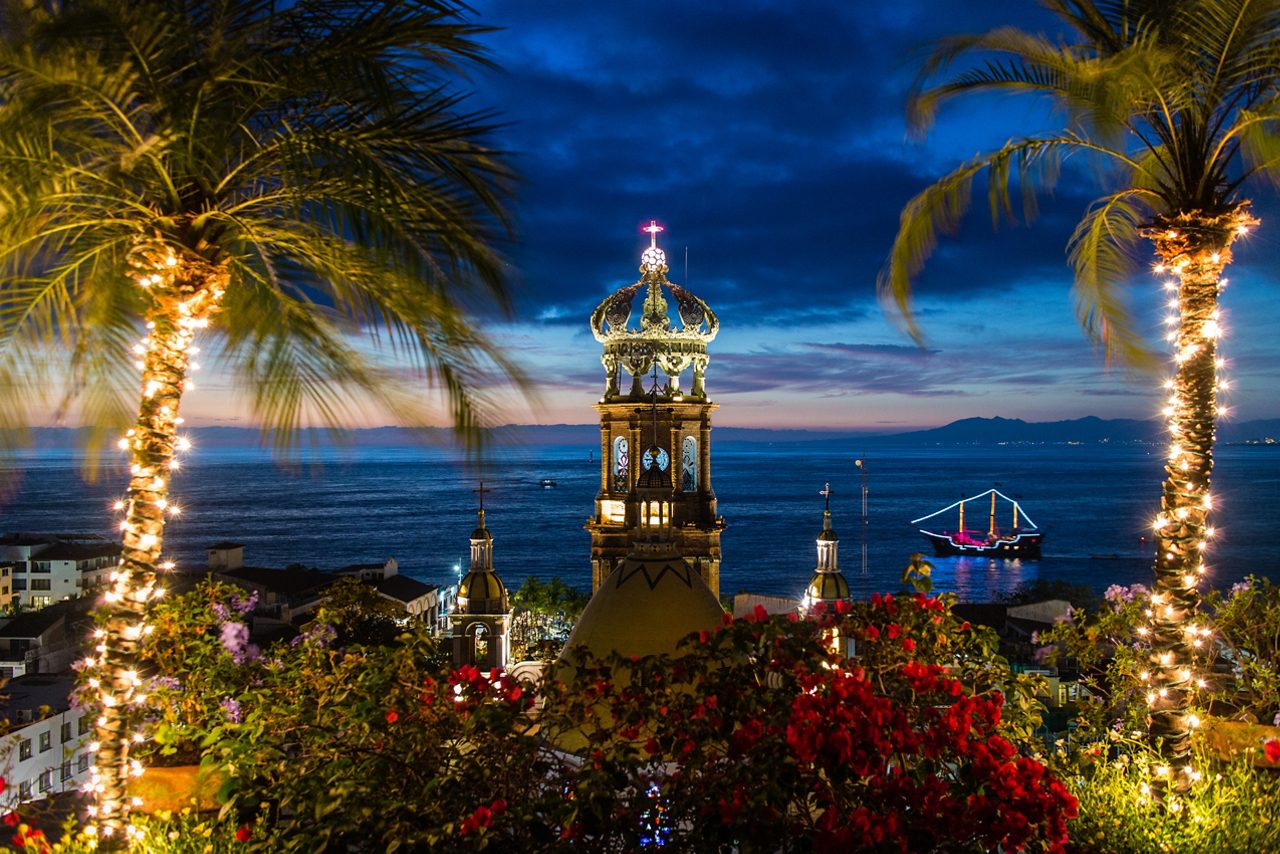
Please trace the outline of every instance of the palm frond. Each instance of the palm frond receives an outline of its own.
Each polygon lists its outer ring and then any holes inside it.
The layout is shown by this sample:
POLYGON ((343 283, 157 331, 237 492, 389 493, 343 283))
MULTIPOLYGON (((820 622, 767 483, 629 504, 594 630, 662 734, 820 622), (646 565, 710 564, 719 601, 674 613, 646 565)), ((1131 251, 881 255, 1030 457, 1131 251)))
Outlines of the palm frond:
POLYGON ((495 129, 491 116, 467 109, 458 75, 489 60, 464 7, 449 0, 333 0, 194 2, 91 0, 42 12, 15 0, 3 7, 14 23, 0 42, 0 165, 8 179, 0 191, 0 261, 10 278, 0 298, 0 340, 58 341, 70 351, 66 403, 97 421, 114 421, 116 400, 137 393, 136 381, 102 353, 121 351, 144 308, 125 261, 134 241, 156 239, 232 271, 224 310, 214 321, 232 369, 237 363, 265 426, 286 437, 304 416, 337 422, 377 400, 426 422, 403 389, 405 364, 443 389, 453 422, 465 430, 486 417, 483 387, 492 372, 521 388, 520 374, 481 333, 469 310, 509 309, 501 249, 509 229, 505 207, 513 180, 502 155, 487 143, 495 129))
POLYGON ((1121 296, 1121 289, 1136 269, 1135 255, 1140 238, 1139 229, 1149 218, 1153 194, 1142 189, 1126 189, 1100 199, 1091 206, 1076 228, 1068 244, 1068 259, 1074 271, 1074 291, 1076 314, 1089 337, 1100 345, 1109 360, 1115 356, 1128 365, 1147 369, 1155 364, 1155 357, 1135 330, 1135 324, 1121 296))
MULTIPOLYGON (((970 204, 973 181, 982 173, 987 173, 989 205, 994 220, 1013 213, 1010 185, 1016 175, 1020 189, 1028 191, 1035 187, 1050 188, 1056 178, 1058 162, 1063 154, 1078 147, 1078 140, 1070 136, 1013 140, 1000 149, 972 158, 913 197, 903 209, 893 247, 887 261, 878 278, 878 287, 882 300, 893 307, 904 328, 918 344, 923 341, 923 335, 915 321, 911 305, 911 283, 935 247, 939 231, 954 232, 970 204)), ((1024 194, 1024 214, 1034 216, 1033 196, 1024 194)))

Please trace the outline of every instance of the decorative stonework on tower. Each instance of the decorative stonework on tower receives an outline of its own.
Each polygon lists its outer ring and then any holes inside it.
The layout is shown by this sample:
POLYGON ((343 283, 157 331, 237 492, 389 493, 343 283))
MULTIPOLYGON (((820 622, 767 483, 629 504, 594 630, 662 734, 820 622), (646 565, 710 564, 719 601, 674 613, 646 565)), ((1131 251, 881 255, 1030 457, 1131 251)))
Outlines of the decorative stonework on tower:
POLYGON ((594 337, 603 345, 602 361, 606 376, 604 394, 594 408, 601 414, 601 479, 593 517, 586 523, 592 539, 591 548, 593 593, 631 551, 639 522, 640 501, 635 488, 647 464, 639 449, 650 446, 655 404, 657 437, 654 452, 659 468, 667 473, 671 491, 671 524, 675 543, 683 558, 718 598, 721 555, 720 534, 726 523, 716 512, 716 499, 711 482, 710 444, 711 414, 719 407, 706 396, 707 345, 719 332, 718 318, 703 300, 668 280, 665 254, 655 241, 663 228, 652 221, 644 230, 650 234, 650 244, 641 255, 640 280, 611 294, 592 313, 590 323, 594 337), (634 300, 643 287, 644 294, 638 328, 630 325, 634 300), (652 390, 645 390, 645 376, 659 370, 666 382, 652 390), (692 371, 689 388, 682 387, 682 374, 692 371), (664 291, 676 302, 676 320, 664 291), (624 392, 624 373, 631 376, 624 392))
POLYGON ((817 562, 815 570, 802 603, 803 608, 807 610, 818 603, 822 603, 829 607, 834 606, 837 601, 850 601, 849 586, 838 565, 838 536, 831 526, 830 499, 832 491, 827 483, 820 493, 824 498, 823 527, 817 538, 817 562))
POLYGON ((483 497, 487 491, 481 483, 477 526, 470 538, 470 569, 460 582, 456 610, 449 615, 455 666, 470 664, 486 671, 507 666, 509 655, 509 622, 511 614, 506 588, 494 569, 493 558, 493 539, 486 527, 483 497))

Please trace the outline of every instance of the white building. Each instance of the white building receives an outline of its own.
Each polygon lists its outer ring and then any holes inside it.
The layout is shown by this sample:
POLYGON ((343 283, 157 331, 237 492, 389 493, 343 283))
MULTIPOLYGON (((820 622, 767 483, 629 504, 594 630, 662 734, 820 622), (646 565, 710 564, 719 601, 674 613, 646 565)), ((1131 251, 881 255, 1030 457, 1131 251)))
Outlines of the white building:
POLYGON ((88 779, 92 756, 87 746, 92 740, 93 718, 89 713, 70 709, 69 698, 75 679, 70 676, 27 675, 15 678, 6 685, 8 699, 0 705, 0 715, 8 718, 11 729, 0 738, 0 763, 7 786, 0 796, 0 808, 8 812, 22 803, 81 788, 88 779))
MULTIPOLYGON (((55 602, 78 597, 102 583, 111 568, 118 564, 120 544, 92 535, 42 534, 8 534, 0 539, 0 563, 10 563, 10 579, 0 576, 0 588, 10 586, 12 603, 24 608, 39 609, 55 602)), ((0 592, 0 601, 6 597, 0 592)))

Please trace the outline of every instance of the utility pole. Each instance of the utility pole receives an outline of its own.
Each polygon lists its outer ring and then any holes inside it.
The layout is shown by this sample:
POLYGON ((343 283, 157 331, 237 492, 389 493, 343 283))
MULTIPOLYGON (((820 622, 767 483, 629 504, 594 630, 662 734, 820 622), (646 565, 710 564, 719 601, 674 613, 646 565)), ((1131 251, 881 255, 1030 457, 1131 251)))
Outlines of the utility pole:
POLYGON ((868 500, 867 467, 864 459, 856 459, 855 464, 859 471, 861 492, 861 572, 864 577, 868 574, 868 500))

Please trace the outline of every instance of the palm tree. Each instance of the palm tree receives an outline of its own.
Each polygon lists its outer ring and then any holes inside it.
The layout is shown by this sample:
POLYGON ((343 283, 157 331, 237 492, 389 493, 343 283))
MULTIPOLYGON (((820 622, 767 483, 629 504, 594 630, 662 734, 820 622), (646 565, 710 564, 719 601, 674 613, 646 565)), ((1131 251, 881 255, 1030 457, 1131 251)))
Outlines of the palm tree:
POLYGON ((121 441, 133 464, 123 512, 123 554, 98 612, 98 642, 89 663, 101 706, 95 779, 100 827, 119 841, 127 825, 130 727, 142 698, 135 651, 156 586, 175 458, 183 392, 191 387, 195 335, 207 328, 221 358, 244 381, 257 419, 280 440, 309 418, 336 425, 377 405, 412 423, 427 418, 426 382, 416 392, 397 375, 423 377, 443 393, 455 425, 470 437, 487 409, 481 376, 515 374, 477 328, 467 309, 507 305, 498 245, 505 235, 509 175, 501 156, 486 146, 490 120, 466 108, 456 82, 459 69, 485 62, 476 27, 455 0, 3 0, 0 4, 0 297, 0 376, 10 397, 53 365, 84 419, 97 424, 114 420, 123 396, 137 401, 132 427, 121 441), (379 361, 353 342, 350 332, 387 342, 396 362, 379 361))
POLYGON ((1012 215, 1011 184, 1019 184, 1031 214, 1036 188, 1051 188, 1069 154, 1097 166, 1109 190, 1090 206, 1068 242, 1078 315, 1088 333, 1111 353, 1140 359, 1143 349, 1117 291, 1134 269, 1133 254, 1141 236, 1153 243, 1160 272, 1168 272, 1175 367, 1166 414, 1171 438, 1161 509, 1155 520, 1157 553, 1149 626, 1139 630, 1150 637, 1149 736, 1162 755, 1153 775, 1158 789, 1185 790, 1194 774, 1189 764, 1194 686, 1193 652, 1206 630, 1195 623, 1208 538, 1217 382, 1218 300, 1233 241, 1256 223, 1241 192, 1259 178, 1280 176, 1280 3, 1272 0, 1045 0, 1044 5, 1068 26, 1071 36, 1059 42, 1011 28, 942 40, 924 66, 908 110, 915 129, 926 129, 941 102, 962 94, 995 92, 1043 96, 1066 118, 1061 131, 1013 138, 999 149, 974 157, 915 196, 903 210, 896 239, 879 281, 882 295, 899 310, 917 341, 921 333, 910 315, 911 280, 935 245, 937 230, 952 230, 968 205, 973 180, 985 174, 993 217, 1012 215))

